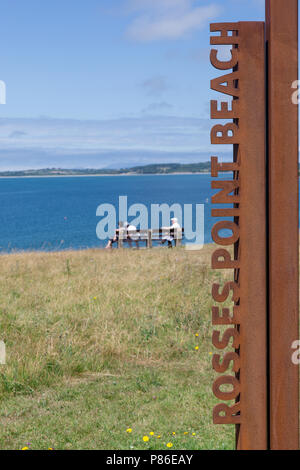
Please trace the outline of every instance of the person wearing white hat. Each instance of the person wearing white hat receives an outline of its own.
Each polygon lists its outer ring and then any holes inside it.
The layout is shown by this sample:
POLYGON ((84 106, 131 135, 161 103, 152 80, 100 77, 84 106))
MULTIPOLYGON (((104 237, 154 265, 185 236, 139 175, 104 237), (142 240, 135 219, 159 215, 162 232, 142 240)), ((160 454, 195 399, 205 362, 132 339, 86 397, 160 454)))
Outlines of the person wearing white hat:
POLYGON ((169 227, 163 227, 162 230, 168 230, 169 232, 169 234, 168 235, 163 237, 161 243, 162 244, 164 244, 167 240, 168 244, 168 248, 172 248, 172 242, 174 239, 174 231, 179 229, 180 231, 181 227, 179 223, 178 224, 178 219, 174 217, 175 218, 171 218, 171 224, 173 224, 169 227), (171 232, 172 229, 172 234, 171 232))
POLYGON ((139 248, 139 242, 140 234, 137 232, 137 228, 133 225, 128 223, 129 222, 125 222, 124 225, 124 227, 127 231, 128 236, 127 240, 130 247, 132 247, 132 241, 134 241, 136 245, 136 248, 139 248))

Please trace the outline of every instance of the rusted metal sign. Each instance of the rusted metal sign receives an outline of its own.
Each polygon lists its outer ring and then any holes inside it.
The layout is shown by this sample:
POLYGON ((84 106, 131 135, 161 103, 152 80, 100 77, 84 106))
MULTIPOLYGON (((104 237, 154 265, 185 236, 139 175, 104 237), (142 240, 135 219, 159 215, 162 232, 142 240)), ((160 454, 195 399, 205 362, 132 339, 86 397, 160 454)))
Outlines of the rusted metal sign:
POLYGON ((292 85, 298 78, 298 0, 266 0, 266 33, 268 44, 268 62, 269 78, 268 83, 269 113, 269 240, 270 312, 270 449, 299 449, 299 367, 291 362, 291 344, 299 338, 299 301, 298 297, 299 285, 299 265, 298 172, 298 104, 292 101, 292 85))
POLYGON ((267 49, 265 22, 220 23, 211 25, 211 64, 221 72, 211 81, 211 88, 219 94, 219 101, 211 101, 211 118, 222 120, 211 129, 211 144, 233 145, 233 162, 221 163, 219 156, 211 157, 212 188, 216 190, 211 203, 222 206, 212 210, 212 217, 227 218, 215 224, 212 230, 212 239, 219 246, 212 255, 212 269, 232 269, 232 280, 222 285, 216 283, 212 287, 213 306, 212 310, 213 344, 220 352, 213 355, 213 368, 219 374, 213 385, 214 394, 221 402, 214 407, 213 418, 214 424, 236 424, 236 449, 298 448, 299 428, 298 368, 291 361, 291 345, 298 335, 298 131, 297 108, 291 101, 291 84, 297 77, 297 0, 272 2, 267 0, 267 38, 270 44, 267 49), (218 56, 218 46, 231 46, 231 60, 222 61, 218 56), (224 307, 224 301, 232 301, 232 308, 224 307), (281 16, 279 4, 285 13, 281 16), (233 178, 224 178, 224 172, 233 178), (232 101, 228 105, 228 95, 232 101), (229 236, 223 233, 226 228, 229 236))
POLYGON ((264 24, 260 22, 231 23, 211 24, 211 31, 219 34, 211 36, 211 45, 231 45, 232 60, 225 62, 218 61, 217 49, 211 50, 211 64, 224 73, 211 81, 211 89, 233 98, 230 106, 224 101, 211 103, 211 118, 216 119, 229 120, 224 124, 216 124, 211 130, 211 143, 216 144, 226 144, 233 145, 233 163, 220 164, 217 157, 212 157, 212 178, 212 188, 218 190, 211 200, 215 204, 231 204, 232 208, 216 209, 212 211, 212 216, 223 217, 234 216, 234 222, 227 221, 216 223, 212 230, 212 239, 221 247, 212 254, 212 268, 233 270, 233 281, 222 286, 213 284, 212 295, 216 303, 212 311, 214 329, 213 336, 213 345, 222 351, 229 346, 234 350, 213 355, 213 368, 222 375, 215 380, 213 388, 217 398, 221 400, 236 400, 233 404, 220 403, 215 408, 213 414, 214 423, 229 423, 237 425, 237 448, 267 449, 267 404, 266 357, 267 351, 266 316, 266 204, 265 113, 265 65, 264 24), (232 312, 227 308, 222 308, 222 303, 229 298, 234 302, 232 312), (225 180, 220 178, 220 172, 232 172, 233 178, 225 180), (221 229, 230 229, 232 236, 223 238, 220 234, 221 229), (231 384, 231 392, 220 391, 223 384, 231 384), (227 325, 228 329, 221 335, 218 325, 227 325))

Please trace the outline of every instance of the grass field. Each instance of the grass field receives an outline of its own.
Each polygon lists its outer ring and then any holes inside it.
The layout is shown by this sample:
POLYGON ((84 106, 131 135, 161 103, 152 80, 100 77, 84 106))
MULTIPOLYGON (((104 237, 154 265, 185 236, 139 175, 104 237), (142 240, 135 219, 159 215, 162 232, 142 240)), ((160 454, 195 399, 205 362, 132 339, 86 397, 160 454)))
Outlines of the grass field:
POLYGON ((210 246, 199 252, 189 252, 183 249, 131 250, 115 250, 110 253, 100 250, 79 251, 75 252, 16 254, 1 256, 0 284, 1 330, 0 339, 5 340, 7 351, 7 365, 0 366, 0 449, 20 449, 26 446, 33 449, 167 449, 167 443, 173 444, 172 449, 234 449, 234 428, 230 426, 213 426, 212 421, 212 407, 216 403, 211 390, 214 375, 211 366, 211 283, 222 275, 210 270, 210 246), (149 440, 145 442, 142 436, 148 436, 149 440))

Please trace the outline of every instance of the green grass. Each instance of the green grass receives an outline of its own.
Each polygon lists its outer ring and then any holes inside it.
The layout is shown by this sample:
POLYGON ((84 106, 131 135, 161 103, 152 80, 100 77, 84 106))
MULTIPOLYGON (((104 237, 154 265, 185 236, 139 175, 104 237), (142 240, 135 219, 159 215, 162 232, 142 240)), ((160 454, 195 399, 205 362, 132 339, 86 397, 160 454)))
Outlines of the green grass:
POLYGON ((1 407, 1 430, 0 437, 2 449, 22 448, 29 442, 32 449, 46 449, 50 447, 57 449, 167 449, 166 444, 171 441, 174 449, 227 449, 233 447, 233 429, 229 427, 214 427, 211 422, 211 410, 212 404, 210 379, 204 375, 196 377, 193 370, 165 370, 141 367, 126 371, 129 375, 97 375, 65 384, 32 396, 17 396, 5 401, 1 407), (144 443, 142 439, 146 435, 150 437, 149 442, 144 443), (127 428, 132 428, 132 433, 125 432, 127 428), (154 432, 155 436, 151 437, 149 432, 154 432))
POLYGON ((94 250, 48 254, 18 254, 1 257, 2 267, 0 274, 1 336, 7 346, 7 366, 0 366, 0 449, 20 449, 29 443, 32 449, 166 449, 166 443, 171 442, 174 449, 234 449, 234 428, 230 426, 213 426, 212 421, 212 409, 216 401, 211 390, 214 375, 211 365, 211 283, 222 275, 209 270, 210 247, 195 253, 182 250, 152 250, 148 251, 116 250, 112 253, 94 250), (149 442, 143 442, 144 435, 150 436, 149 442), (125 431, 132 427, 131 434, 125 431))

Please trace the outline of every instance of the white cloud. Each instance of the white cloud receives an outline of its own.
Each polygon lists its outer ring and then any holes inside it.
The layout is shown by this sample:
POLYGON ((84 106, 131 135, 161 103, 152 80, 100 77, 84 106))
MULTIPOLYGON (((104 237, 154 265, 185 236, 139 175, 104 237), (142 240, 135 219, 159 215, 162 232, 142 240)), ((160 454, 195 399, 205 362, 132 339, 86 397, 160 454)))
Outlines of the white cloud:
MULTIPOLYGON (((89 152, 96 152, 104 150, 119 151, 142 150, 161 151, 190 151, 199 150, 204 151, 208 149, 210 124, 209 120, 185 117, 148 115, 143 117, 87 121, 44 118, 37 119, 5 118, 0 118, 0 155, 7 150, 21 149, 31 149, 53 151, 82 153, 89 152)), ((159 107, 171 106, 162 102, 155 105, 152 111, 156 112, 159 107)))
POLYGON ((172 40, 181 38, 194 31, 201 29, 210 20, 219 15, 220 8, 213 4, 205 6, 199 6, 195 5, 195 0, 130 0, 128 6, 130 12, 134 14, 134 18, 127 30, 127 36, 134 40, 139 41, 172 40))
MULTIPOLYGON (((55 167, 68 168, 104 168, 119 168, 141 164, 171 162, 191 162, 208 161, 211 155, 216 151, 227 159, 231 158, 230 151, 226 145, 213 149, 210 143, 210 135, 211 123, 208 119, 144 114, 139 117, 108 120, 92 120, 88 121, 67 119, 55 119, 44 117, 33 119, 11 118, 0 118, 0 170, 55 167)), ((152 113, 168 107, 168 103, 163 102, 153 105, 152 113)))
MULTIPOLYGON (((88 121, 43 118, 37 119, 0 118, 0 170, 32 168, 61 167, 67 168, 84 167, 99 168, 103 167, 118 168, 138 164, 169 162, 208 161, 210 156, 209 131, 211 124, 209 120, 185 117, 167 116, 155 116, 145 113, 141 117, 110 120, 88 121)), ((154 103, 150 112, 156 113, 163 108, 167 109, 170 105, 164 102, 154 103)))

